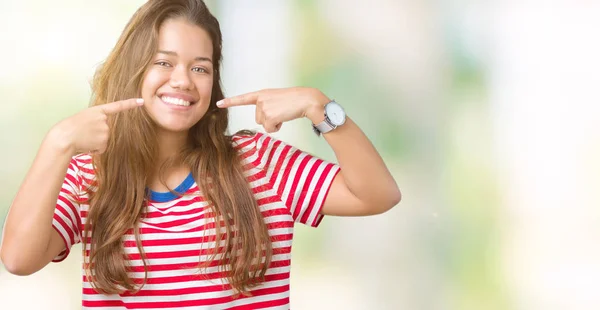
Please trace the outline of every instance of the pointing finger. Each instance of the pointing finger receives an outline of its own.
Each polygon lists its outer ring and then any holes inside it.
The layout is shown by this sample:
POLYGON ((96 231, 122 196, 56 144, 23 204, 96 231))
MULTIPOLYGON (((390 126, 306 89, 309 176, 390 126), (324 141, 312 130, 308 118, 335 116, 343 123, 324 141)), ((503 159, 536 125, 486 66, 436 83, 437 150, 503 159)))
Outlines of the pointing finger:
POLYGON ((135 99, 130 99, 118 101, 101 105, 98 107, 106 114, 115 114, 119 112, 135 108, 140 106, 143 105, 144 101, 143 99, 139 98, 135 99))
POLYGON ((260 92, 251 92, 253 93, 248 93, 236 96, 223 99, 217 102, 217 106, 221 108, 231 107, 232 106, 253 105, 257 104, 260 92))

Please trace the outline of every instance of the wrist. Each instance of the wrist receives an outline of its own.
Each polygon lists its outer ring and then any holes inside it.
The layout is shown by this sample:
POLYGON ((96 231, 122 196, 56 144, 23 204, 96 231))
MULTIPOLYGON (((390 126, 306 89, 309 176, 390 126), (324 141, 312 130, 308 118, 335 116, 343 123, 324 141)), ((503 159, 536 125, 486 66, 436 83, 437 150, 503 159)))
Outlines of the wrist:
POLYGON ((325 120, 325 105, 331 101, 327 96, 317 89, 314 89, 314 93, 311 97, 308 107, 304 115, 309 119, 310 119, 313 124, 318 124, 325 120))
POLYGON ((51 149, 51 151, 57 154, 63 154, 68 155, 71 157, 77 154, 74 146, 69 137, 68 131, 63 128, 60 123, 50 129, 43 141, 42 144, 45 147, 51 149))

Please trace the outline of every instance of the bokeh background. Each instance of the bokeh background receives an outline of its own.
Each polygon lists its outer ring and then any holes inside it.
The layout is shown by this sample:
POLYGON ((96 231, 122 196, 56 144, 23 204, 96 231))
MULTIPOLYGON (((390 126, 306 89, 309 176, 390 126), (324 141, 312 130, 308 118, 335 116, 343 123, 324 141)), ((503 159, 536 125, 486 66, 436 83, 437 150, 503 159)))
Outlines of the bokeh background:
MULTIPOLYGON (((387 162, 403 192, 403 202, 386 214, 363 218, 326 218, 317 230, 297 225, 293 255, 291 300, 293 309, 404 309, 501 310, 600 309, 600 197, 600 91, 600 1, 495 0, 253 0, 207 1, 221 22, 224 38, 224 84, 227 96, 260 89, 298 85, 317 87, 344 105, 348 113, 370 137, 387 162)), ((144 1, 2 0, 0 12, 0 148, 0 225, 45 133, 54 123, 85 108, 90 100, 89 82, 97 65, 106 57, 130 16, 144 1)), ((81 260, 76 249, 65 262, 50 265, 30 277, 15 277, 0 267, 0 309, 79 309, 81 301, 81 260)), ((326 143, 312 134, 308 119, 286 123, 276 137, 328 160, 336 160, 326 143)), ((257 129, 251 108, 232 108, 231 129, 257 129)))

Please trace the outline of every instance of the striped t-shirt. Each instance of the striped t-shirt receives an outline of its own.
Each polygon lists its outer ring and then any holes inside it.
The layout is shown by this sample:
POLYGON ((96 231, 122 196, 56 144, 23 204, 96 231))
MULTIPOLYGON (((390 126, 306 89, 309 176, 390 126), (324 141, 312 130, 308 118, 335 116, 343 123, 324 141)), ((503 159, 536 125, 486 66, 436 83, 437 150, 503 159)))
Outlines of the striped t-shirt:
MULTIPOLYGON (((200 255, 200 251, 212 247, 202 242, 215 233, 210 224, 214 220, 204 215, 211 212, 191 174, 174 190, 187 193, 180 197, 167 193, 151 192, 147 213, 139 224, 142 244, 147 256, 148 274, 146 285, 136 294, 129 293, 105 295, 96 292, 83 274, 82 308, 128 309, 289 309, 289 295, 291 251, 294 221, 316 227, 322 219, 320 211, 333 179, 339 170, 339 166, 325 162, 265 134, 258 133, 253 136, 234 136, 233 142, 242 160, 247 178, 267 225, 273 246, 273 257, 265 278, 265 282, 251 290, 252 296, 234 298, 234 293, 216 266, 198 270, 199 260, 205 261, 209 256, 200 255)), ((72 203, 71 195, 79 195, 83 199, 88 198, 83 190, 94 182, 94 172, 90 154, 81 154, 72 158, 57 203, 52 225, 64 239, 66 249, 52 261, 61 262, 69 253, 71 246, 80 242, 89 205, 72 203)), ((132 232, 122 237, 128 265, 133 267, 128 276, 137 281, 144 278, 144 269, 132 232)))

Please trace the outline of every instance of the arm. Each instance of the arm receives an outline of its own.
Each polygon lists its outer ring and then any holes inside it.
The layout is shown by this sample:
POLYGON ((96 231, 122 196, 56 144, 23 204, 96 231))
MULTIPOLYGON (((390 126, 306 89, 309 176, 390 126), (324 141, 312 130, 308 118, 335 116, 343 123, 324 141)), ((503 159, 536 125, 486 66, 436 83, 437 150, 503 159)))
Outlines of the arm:
POLYGON ((104 104, 89 108, 60 122, 52 128, 45 138, 32 165, 13 202, 6 220, 0 252, 0 257, 9 272, 19 275, 26 275, 31 274, 41 269, 64 250, 66 245, 59 233, 52 228, 52 221, 59 196, 68 166, 73 155, 83 152, 93 152, 100 153, 105 152, 109 136, 109 127, 107 121, 109 115, 136 108, 143 104, 143 100, 130 99, 104 104))
MULTIPOLYGON (((334 130, 323 135, 334 151, 342 171, 335 178, 320 213, 327 215, 354 216, 372 215, 382 213, 390 209, 400 201, 401 195, 397 185, 379 154, 365 135, 351 119, 347 118, 346 123, 334 130)), ((264 127, 267 132, 274 132, 279 130, 283 122, 302 117, 308 117, 315 125, 324 120, 324 107, 330 100, 321 91, 311 88, 287 88, 285 89, 268 89, 224 99, 216 105, 222 108, 243 105, 256 105, 256 121, 264 127)))
MULTIPOLYGON (((341 169, 339 174, 335 178, 332 184, 328 195, 320 213, 327 215, 348 216, 358 216, 379 214, 389 210, 401 201, 401 193, 396 183, 381 157, 368 138, 356 124, 348 116, 346 122, 341 126, 323 135, 335 154, 341 169)), ((331 100, 318 90, 314 90, 313 98, 305 115, 315 124, 321 123, 324 119, 324 106, 331 100)))
POLYGON ((341 169, 339 174, 335 178, 322 208, 321 213, 325 215, 350 216, 361 216, 379 214, 387 211, 400 202, 401 198, 401 193, 396 183, 379 154, 365 135, 351 119, 347 118, 346 123, 335 130, 323 135, 333 150, 335 154, 341 169))
POLYGON ((71 155, 55 143, 55 132, 50 132, 43 142, 33 163, 14 199, 6 219, 0 256, 7 270, 13 274, 22 275, 32 274, 45 266, 66 247, 60 235, 52 227, 52 220, 57 199, 70 161, 71 155))

